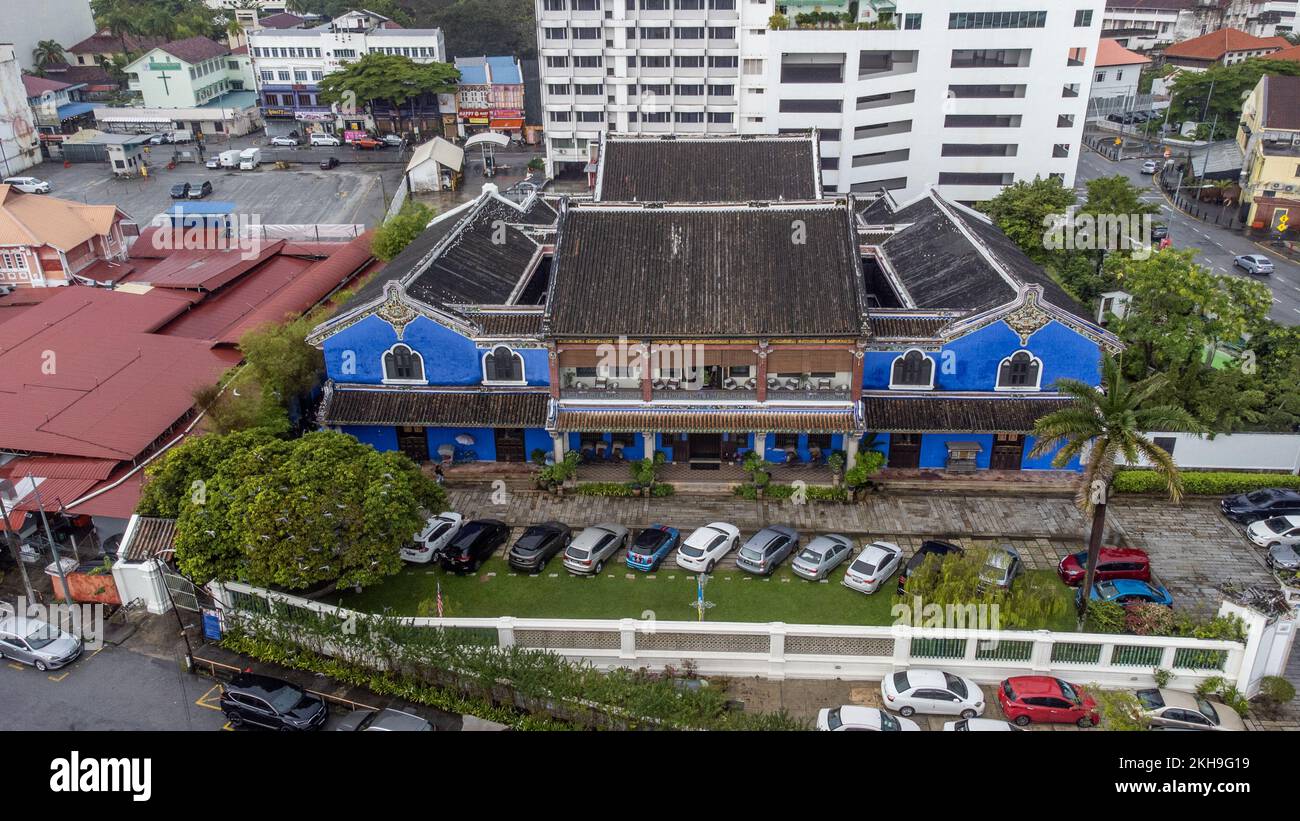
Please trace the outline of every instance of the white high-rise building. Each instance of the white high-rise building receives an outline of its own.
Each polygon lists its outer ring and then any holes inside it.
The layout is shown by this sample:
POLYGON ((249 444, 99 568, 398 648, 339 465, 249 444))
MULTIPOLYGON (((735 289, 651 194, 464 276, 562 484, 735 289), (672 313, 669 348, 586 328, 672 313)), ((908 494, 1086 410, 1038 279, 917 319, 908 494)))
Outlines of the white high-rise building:
POLYGON ((538 0, 540 58, 548 156, 553 171, 589 162, 588 144, 604 131, 685 135, 704 133, 766 134, 818 128, 826 192, 889 190, 897 200, 908 200, 935 184, 946 198, 967 203, 987 199, 1012 182, 1054 175, 1073 186, 1105 0, 862 0, 857 4, 818 1, 822 28, 799 16, 815 6, 759 0, 538 0), (829 19, 829 12, 847 14, 854 5, 859 10, 851 23, 829 19))

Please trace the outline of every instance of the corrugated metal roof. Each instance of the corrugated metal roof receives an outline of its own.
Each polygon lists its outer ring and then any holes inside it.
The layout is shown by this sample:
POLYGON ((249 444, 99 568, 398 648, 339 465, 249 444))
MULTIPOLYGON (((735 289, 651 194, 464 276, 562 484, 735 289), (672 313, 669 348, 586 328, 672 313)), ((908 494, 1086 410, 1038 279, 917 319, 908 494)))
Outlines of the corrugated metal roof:
POLYGON ((101 481, 108 478, 118 464, 118 460, 69 457, 26 457, 12 460, 4 466, 4 470, 12 477, 21 477, 29 475, 35 477, 73 479, 86 479, 101 481))
POLYGON ((135 518, 134 524, 119 550, 119 556, 122 561, 140 562, 173 550, 177 520, 169 518, 139 516, 135 518))

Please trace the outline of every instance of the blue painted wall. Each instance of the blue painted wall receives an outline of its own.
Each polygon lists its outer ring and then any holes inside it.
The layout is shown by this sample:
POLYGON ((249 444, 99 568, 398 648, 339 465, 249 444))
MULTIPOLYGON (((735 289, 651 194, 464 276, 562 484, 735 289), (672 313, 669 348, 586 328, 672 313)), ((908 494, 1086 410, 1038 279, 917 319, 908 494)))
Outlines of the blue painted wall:
MULTIPOLYGON (((399 341, 392 327, 377 316, 371 316, 325 339, 323 348, 327 372, 337 383, 381 384, 383 377, 382 355, 399 341), (347 367, 349 363, 354 367, 350 372, 347 367)), ((423 357, 426 380, 433 385, 473 385, 481 383, 481 368, 477 347, 471 340, 424 317, 418 317, 405 328, 403 342, 423 357)))
POLYGON ((380 451, 397 450, 397 432, 394 426, 343 426, 342 431, 354 436, 361 442, 370 445, 380 451))
MULTIPOLYGON (((1100 380, 1100 351, 1097 344, 1054 320, 1032 335, 1025 346, 1021 346, 1019 337, 1002 321, 953 340, 940 351, 927 353, 935 363, 935 391, 992 391, 996 385, 997 370, 1001 360, 1022 349, 1029 351, 1043 361, 1042 388, 1046 392, 1057 379, 1067 377, 1095 384, 1100 380)), ((865 354, 863 387, 870 390, 888 390, 892 363, 902 353, 895 351, 869 351, 865 354)))
POLYGON ((943 433, 922 435, 920 455, 920 468, 946 468, 948 456, 947 445, 948 441, 975 442, 981 445, 981 451, 977 458, 977 468, 984 469, 989 467, 994 436, 990 434, 943 433))

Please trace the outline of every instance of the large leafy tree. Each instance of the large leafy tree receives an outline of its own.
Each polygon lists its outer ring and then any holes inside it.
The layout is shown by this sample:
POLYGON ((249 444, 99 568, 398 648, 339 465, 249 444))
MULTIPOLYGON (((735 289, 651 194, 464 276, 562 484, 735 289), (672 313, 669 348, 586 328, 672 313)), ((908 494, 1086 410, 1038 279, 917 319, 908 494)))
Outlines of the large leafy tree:
POLYGON ((1146 432, 1199 432, 1203 428, 1184 408, 1151 403, 1161 389, 1166 378, 1157 373, 1133 385, 1125 380, 1115 359, 1106 354, 1102 362, 1102 378, 1100 388, 1076 379, 1058 379, 1053 388, 1073 401, 1069 406, 1043 416, 1035 423, 1033 458, 1052 454, 1052 465, 1060 470, 1080 456, 1087 459, 1077 500, 1081 509, 1092 514, 1080 620, 1085 618, 1105 525, 1107 502, 1117 463, 1122 459, 1132 465, 1144 459, 1164 478, 1170 499, 1177 502, 1182 496, 1182 477, 1171 456, 1151 440, 1146 432))
POLYGON ((1077 202, 1074 192, 1064 187, 1058 179, 1037 177, 1031 182, 1021 180, 1003 189, 997 197, 982 204, 981 208, 1007 236, 1039 265, 1051 264, 1055 252, 1048 249, 1044 237, 1055 215, 1062 215, 1077 202))
POLYGON ((126 35, 136 35, 178 39, 197 36, 219 38, 225 29, 222 14, 208 7, 204 0, 91 0, 91 9, 98 26, 109 29, 112 34, 120 38, 123 52, 127 51, 126 35))
POLYGON ((450 64, 438 62, 419 63, 406 56, 371 52, 324 76, 320 83, 320 98, 327 103, 344 105, 365 103, 372 106, 375 101, 387 101, 397 106, 422 95, 454 92, 460 72, 450 64))
POLYGON ((1300 76, 1300 63, 1254 58, 1228 66, 1215 65, 1203 71, 1183 71, 1172 83, 1171 122, 1195 121, 1206 123, 1207 129, 1217 121, 1213 135, 1206 134, 1211 139, 1226 139, 1235 136, 1239 124, 1243 101, 1263 75, 1282 76, 1300 76))
POLYGON ((533 0, 403 0, 420 25, 438 26, 443 29, 450 54, 458 56, 512 55, 524 59, 535 58, 537 53, 533 0))
POLYGON ((348 435, 322 430, 295 440, 282 440, 254 431, 222 436, 203 436, 174 448, 150 474, 140 511, 177 515, 176 556, 180 568, 198 584, 214 579, 241 579, 257 585, 297 590, 332 582, 341 586, 372 585, 400 569, 399 548, 421 527, 426 515, 445 508, 445 493, 406 456, 397 452, 379 452, 348 435))
POLYGON ((1132 295, 1126 316, 1113 327, 1128 346, 1124 362, 1126 374, 1138 380, 1149 373, 1164 373, 1166 381, 1154 397, 1159 403, 1177 405, 1194 414, 1205 427, 1216 432, 1227 432, 1258 424, 1267 397, 1256 367, 1212 368, 1214 353, 1220 343, 1239 344, 1264 328, 1272 298, 1265 286, 1239 278, 1219 276, 1194 262, 1194 251, 1165 250, 1143 259, 1113 255, 1106 267, 1120 287, 1132 295))
POLYGON ((984 583, 980 577, 989 556, 989 549, 973 549, 963 554, 944 557, 928 556, 919 568, 908 577, 904 604, 911 606, 918 600, 923 603, 922 613, 912 613, 912 626, 953 628, 961 626, 997 629, 1041 629, 1069 612, 1068 599, 1061 597, 1060 584, 1053 576, 1030 574, 1022 575, 1010 589, 1004 589, 984 583), (948 615, 961 612, 978 617, 979 610, 965 610, 973 605, 977 606, 997 604, 998 624, 969 623, 962 625, 948 623, 948 615), (926 610, 931 605, 938 605, 932 612, 936 618, 942 615, 943 623, 934 624, 926 610))

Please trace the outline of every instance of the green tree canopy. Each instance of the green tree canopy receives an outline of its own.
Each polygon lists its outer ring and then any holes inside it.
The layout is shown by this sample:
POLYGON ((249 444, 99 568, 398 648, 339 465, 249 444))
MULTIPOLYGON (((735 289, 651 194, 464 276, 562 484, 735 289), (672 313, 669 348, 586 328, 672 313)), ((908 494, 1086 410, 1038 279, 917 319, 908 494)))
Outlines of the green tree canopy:
POLYGON ((533 0, 403 0, 419 24, 439 27, 443 29, 450 54, 463 57, 507 55, 518 56, 521 60, 536 58, 537 51, 533 0))
POLYGON ((1039 265, 1049 265, 1055 253, 1047 248, 1044 238, 1053 216, 1062 215, 1076 202, 1075 192, 1064 187, 1059 179, 1037 177, 1031 182, 1021 180, 1003 189, 997 197, 982 204, 981 208, 1008 237, 1039 265))
POLYGON ((198 36, 220 38, 226 29, 223 14, 212 9, 202 0, 91 0, 91 9, 98 26, 109 29, 112 34, 120 38, 123 52, 127 51, 126 35, 160 37, 172 40, 198 36))
POLYGON ((38 67, 43 68, 48 66, 61 64, 65 62, 64 49, 56 40, 50 39, 40 40, 33 50, 33 60, 38 67))
POLYGON ((207 435, 173 448, 150 472, 139 511, 156 515, 177 514, 176 555, 179 567, 198 584, 215 579, 241 579, 257 585, 299 590, 331 582, 344 586, 375 584, 401 567, 398 551, 422 525, 427 515, 445 510, 445 493, 406 456, 394 451, 381 453, 345 434, 321 430, 294 440, 277 439, 257 430, 224 436, 207 435))
POLYGON ((320 82, 320 98, 327 103, 343 106, 367 104, 380 99, 398 105, 424 94, 448 93, 455 91, 460 72, 450 64, 438 62, 419 63, 406 56, 371 52, 325 75, 320 82))
POLYGON ((372 240, 371 250, 376 257, 385 261, 391 260, 424 231, 437 212, 420 202, 407 201, 398 213, 390 217, 376 230, 372 240))
POLYGON ((1183 71, 1174 80, 1171 87, 1172 97, 1171 122, 1195 121, 1211 124, 1217 119, 1214 135, 1208 135, 1210 139, 1227 139, 1236 135, 1244 101, 1263 75, 1284 76, 1300 76, 1300 63, 1253 58, 1228 66, 1215 65, 1203 71, 1183 71))

